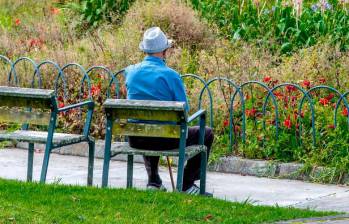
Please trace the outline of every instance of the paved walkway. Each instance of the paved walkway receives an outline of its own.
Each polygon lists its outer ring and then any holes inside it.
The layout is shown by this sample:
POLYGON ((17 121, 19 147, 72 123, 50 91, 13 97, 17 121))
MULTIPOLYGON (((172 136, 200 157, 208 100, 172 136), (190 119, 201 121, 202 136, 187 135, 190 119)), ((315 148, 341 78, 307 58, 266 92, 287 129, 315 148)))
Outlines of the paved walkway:
MULTIPOLYGON (((318 210, 332 210, 345 212, 349 212, 349 188, 335 185, 326 185, 301 182, 302 181, 272 179, 210 172, 207 179, 208 185, 208 191, 213 192, 215 197, 233 201, 248 201, 255 204, 269 205, 292 206, 302 208, 310 208, 318 210)), ((65 184, 72 184, 85 185, 87 173, 87 158, 52 154, 47 177, 48 182, 59 182, 65 184)), ((0 178, 26 180, 27 151, 18 149, 0 149, 0 178)), ((126 184, 126 163, 122 162, 112 161, 111 164, 109 184, 113 187, 124 187, 126 184)), ((134 169, 134 183, 136 187, 144 188, 146 183, 146 173, 143 164, 135 164, 134 169)), ((102 172, 102 160, 95 159, 94 184, 100 187, 102 172)), ((34 179, 38 181, 40 173, 43 153, 35 153, 34 158, 34 179)), ((167 189, 171 189, 170 178, 166 167, 161 168, 161 176, 167 189)), ((349 223, 348 219, 346 223, 349 223)))

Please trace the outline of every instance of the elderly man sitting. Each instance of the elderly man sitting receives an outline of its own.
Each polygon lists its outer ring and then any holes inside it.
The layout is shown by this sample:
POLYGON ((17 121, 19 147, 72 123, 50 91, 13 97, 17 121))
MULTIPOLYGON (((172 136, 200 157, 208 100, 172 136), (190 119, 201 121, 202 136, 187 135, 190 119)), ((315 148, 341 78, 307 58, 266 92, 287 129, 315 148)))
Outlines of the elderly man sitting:
MULTIPOLYGON (((188 110, 188 105, 184 85, 178 72, 168 67, 165 62, 167 51, 172 45, 172 40, 168 40, 166 36, 159 27, 153 27, 145 31, 143 39, 138 48, 147 54, 143 61, 135 65, 128 66, 125 71, 127 94, 127 98, 132 100, 148 100, 171 101, 179 101, 186 102, 186 109, 188 110)), ((133 137, 129 136, 129 144, 131 147, 148 150, 168 150, 178 148, 179 144, 179 139, 148 137, 133 137)), ((198 194, 200 189, 193 182, 200 179, 200 153, 188 161, 184 171, 183 190, 189 194, 198 194)), ((147 189, 155 189, 166 190, 158 173, 159 157, 154 157, 144 156, 145 167, 148 174, 148 180, 147 189)), ((188 129, 188 135, 186 143, 187 146, 198 144, 199 128, 195 126, 188 129)), ((213 140, 213 133, 210 128, 206 128, 206 133, 204 143, 207 147, 209 155, 213 140)))

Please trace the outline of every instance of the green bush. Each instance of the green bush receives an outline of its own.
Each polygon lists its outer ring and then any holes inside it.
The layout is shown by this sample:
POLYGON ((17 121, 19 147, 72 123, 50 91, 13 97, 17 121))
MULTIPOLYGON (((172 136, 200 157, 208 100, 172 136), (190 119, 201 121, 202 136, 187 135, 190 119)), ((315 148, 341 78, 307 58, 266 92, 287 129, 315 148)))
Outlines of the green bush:
POLYGON ((121 17, 125 14, 134 0, 81 0, 77 3, 68 3, 67 6, 72 9, 78 12, 81 16, 81 22, 84 27, 95 27, 99 25, 103 21, 110 21, 108 22, 120 21, 121 17))
POLYGON ((219 27, 223 35, 233 41, 241 39, 253 42, 259 45, 264 45, 269 47, 273 52, 288 53, 300 48, 312 46, 318 42, 321 37, 326 37, 330 43, 340 45, 341 50, 348 50, 349 46, 349 17, 345 3, 341 4, 336 0, 328 2, 322 0, 318 3, 314 2, 301 3, 297 5, 296 0, 294 4, 287 4, 282 1, 278 0, 274 4, 268 1, 261 1, 251 0, 245 1, 235 0, 231 1, 213 0, 191 0, 193 7, 201 12, 202 16, 219 27))

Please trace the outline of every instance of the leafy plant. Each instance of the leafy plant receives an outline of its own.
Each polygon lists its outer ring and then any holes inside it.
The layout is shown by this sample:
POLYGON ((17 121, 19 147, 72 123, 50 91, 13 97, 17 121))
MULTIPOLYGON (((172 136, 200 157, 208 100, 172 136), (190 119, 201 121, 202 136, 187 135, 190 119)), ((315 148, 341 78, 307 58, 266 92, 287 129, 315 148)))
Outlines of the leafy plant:
POLYGON ((302 5, 298 5, 303 1, 294 1, 294 5, 279 0, 274 3, 267 1, 254 1, 250 0, 246 1, 235 0, 231 1, 191 0, 192 4, 194 8, 200 11, 202 16, 219 27, 223 36, 228 38, 233 41, 241 39, 252 42, 258 45, 263 45, 267 46, 274 52, 279 52, 283 54, 288 54, 297 49, 311 46, 318 42, 321 37, 329 38, 331 43, 340 45, 341 50, 348 50, 349 46, 349 17, 346 5, 340 4, 336 1, 329 2, 323 1, 316 3, 308 1, 302 5))
POLYGON ((134 0, 81 0, 77 3, 73 2, 74 3, 67 3, 66 6, 78 12, 81 16, 81 20, 82 24, 86 27, 96 27, 103 21, 113 22, 116 21, 118 22, 129 8, 131 4, 132 4, 134 0))

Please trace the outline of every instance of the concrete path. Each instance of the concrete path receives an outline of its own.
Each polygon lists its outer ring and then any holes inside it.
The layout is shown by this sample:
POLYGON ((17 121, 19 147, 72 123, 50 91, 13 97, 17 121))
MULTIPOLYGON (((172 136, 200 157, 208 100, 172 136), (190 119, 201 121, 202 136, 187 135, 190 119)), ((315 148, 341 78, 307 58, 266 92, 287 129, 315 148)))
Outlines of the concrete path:
MULTIPOLYGON (((208 185, 208 191, 213 192, 215 197, 233 201, 248 201, 253 204, 270 205, 291 206, 303 208, 307 207, 318 210, 332 210, 345 212, 349 212, 349 188, 333 185, 326 185, 300 182, 302 181, 271 179, 210 172, 207 179, 208 185)), ((85 185, 87 176, 87 158, 52 154, 47 177, 48 182, 57 182, 65 184, 70 184, 85 185)), ((16 149, 0 149, 0 178, 26 180, 27 151, 16 149)), ((126 162, 111 161, 109 185, 113 187, 124 187, 126 184, 126 162)), ((143 164, 134 164, 134 183, 136 187, 144 188, 146 184, 146 173, 143 164)), ((43 153, 35 153, 34 158, 34 179, 39 180, 41 165, 43 158, 43 153)), ((102 172, 102 160, 96 158, 95 163, 94 184, 100 187, 102 172)), ((161 169, 161 176, 167 189, 171 189, 170 179, 166 166, 161 169)))

